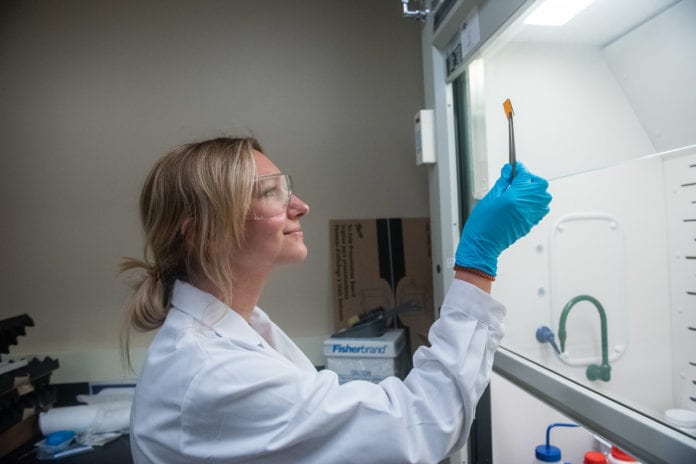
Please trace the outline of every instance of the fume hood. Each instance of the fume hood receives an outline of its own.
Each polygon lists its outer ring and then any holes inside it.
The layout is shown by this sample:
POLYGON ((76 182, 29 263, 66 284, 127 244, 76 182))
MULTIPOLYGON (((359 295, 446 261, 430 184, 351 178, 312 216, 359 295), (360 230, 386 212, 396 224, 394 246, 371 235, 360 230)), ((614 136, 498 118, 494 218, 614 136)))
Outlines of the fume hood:
POLYGON ((502 104, 508 97, 514 105, 517 159, 549 181, 553 200, 551 212, 529 235, 502 254, 493 294, 508 307, 505 336, 493 369, 591 430, 648 462, 692 462, 696 456, 696 428, 689 421, 696 413, 696 90, 696 0, 615 0, 553 1, 436 1, 423 30, 426 107, 434 110, 437 164, 430 168, 431 213, 433 217, 433 261, 437 278, 436 301, 450 281, 451 258, 467 213, 497 178, 508 157, 508 123, 502 104), (555 5, 579 7, 563 17, 545 15, 555 5))

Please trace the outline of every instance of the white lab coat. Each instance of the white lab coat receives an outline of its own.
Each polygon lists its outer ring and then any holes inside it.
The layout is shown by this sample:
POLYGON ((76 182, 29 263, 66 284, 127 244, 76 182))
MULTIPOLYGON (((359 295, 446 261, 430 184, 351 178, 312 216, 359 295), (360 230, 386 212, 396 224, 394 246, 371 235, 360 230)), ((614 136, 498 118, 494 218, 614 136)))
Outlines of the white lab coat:
POLYGON ((493 357, 501 337, 505 308, 474 286, 455 280, 429 333, 430 347, 419 347, 414 357, 414 367, 404 381, 391 377, 377 384, 359 380, 339 385, 336 374, 328 370, 318 371, 282 330, 275 325, 261 309, 255 307, 250 324, 211 295, 179 280, 174 286, 171 310, 149 349, 136 390, 132 412, 131 447, 135 463, 310 463, 315 464, 364 463, 436 463, 465 443, 473 418, 475 406, 489 381, 493 357))

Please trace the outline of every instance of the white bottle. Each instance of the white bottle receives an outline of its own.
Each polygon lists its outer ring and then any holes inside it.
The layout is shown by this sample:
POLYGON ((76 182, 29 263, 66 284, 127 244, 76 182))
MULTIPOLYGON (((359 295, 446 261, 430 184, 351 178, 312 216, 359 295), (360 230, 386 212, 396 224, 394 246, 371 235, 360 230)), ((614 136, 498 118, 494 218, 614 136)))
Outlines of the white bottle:
POLYGON ((696 411, 694 411, 683 409, 670 409, 665 412, 665 417, 668 423, 691 435, 696 435, 696 411))
POLYGON ((607 458, 607 464, 625 464, 629 463, 640 464, 639 462, 618 448, 614 446, 612 446, 609 456, 607 458))

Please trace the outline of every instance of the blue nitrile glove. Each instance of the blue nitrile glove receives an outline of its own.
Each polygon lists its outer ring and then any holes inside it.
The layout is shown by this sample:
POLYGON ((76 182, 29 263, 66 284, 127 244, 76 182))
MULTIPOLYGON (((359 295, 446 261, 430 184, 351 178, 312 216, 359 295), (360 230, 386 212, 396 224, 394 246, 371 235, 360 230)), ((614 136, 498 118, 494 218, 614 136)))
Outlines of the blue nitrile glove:
POLYGON ((496 276, 498 256, 518 239, 525 235, 548 213, 551 196, 547 191, 548 183, 545 179, 534 175, 527 170, 522 163, 516 162, 517 172, 511 184, 510 180, 512 169, 510 164, 506 164, 501 171, 501 176, 482 200, 477 203, 465 224, 455 256, 455 264, 462 267, 476 269, 492 276, 496 276))

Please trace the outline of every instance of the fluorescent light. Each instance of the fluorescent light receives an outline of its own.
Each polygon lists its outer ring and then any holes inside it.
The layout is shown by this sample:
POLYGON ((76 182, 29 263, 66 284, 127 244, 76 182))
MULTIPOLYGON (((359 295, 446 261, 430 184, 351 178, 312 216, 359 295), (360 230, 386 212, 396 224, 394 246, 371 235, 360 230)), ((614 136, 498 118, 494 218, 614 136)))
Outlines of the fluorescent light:
POLYGON ((584 9, 591 4, 594 0, 546 0, 529 15, 524 21, 525 24, 548 26, 559 26, 563 25, 584 9))

